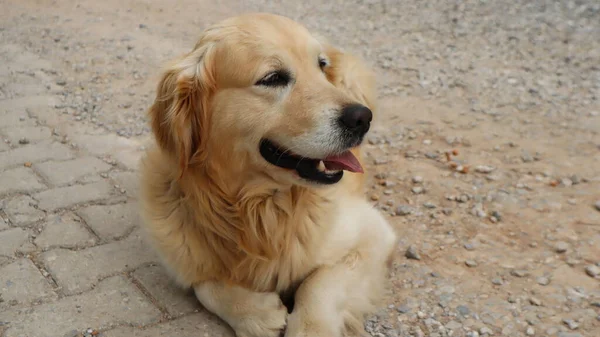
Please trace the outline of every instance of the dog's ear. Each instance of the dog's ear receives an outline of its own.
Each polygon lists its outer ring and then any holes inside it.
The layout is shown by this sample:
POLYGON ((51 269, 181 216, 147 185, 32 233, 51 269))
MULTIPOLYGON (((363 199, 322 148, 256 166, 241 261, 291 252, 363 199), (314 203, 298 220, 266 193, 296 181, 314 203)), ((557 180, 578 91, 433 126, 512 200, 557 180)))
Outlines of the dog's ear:
POLYGON ((318 37, 331 64, 325 70, 328 80, 347 94, 372 110, 376 110, 377 95, 376 91, 375 76, 372 70, 363 61, 356 57, 340 50, 334 47, 330 44, 322 37, 318 37))
POLYGON ((174 62, 165 70, 159 82, 156 99, 149 111, 153 132, 159 146, 165 151, 176 156, 180 166, 180 178, 189 166, 204 162, 208 135, 208 124, 210 116, 208 104, 215 87, 214 64, 215 47, 213 43, 199 44, 193 51, 174 62))

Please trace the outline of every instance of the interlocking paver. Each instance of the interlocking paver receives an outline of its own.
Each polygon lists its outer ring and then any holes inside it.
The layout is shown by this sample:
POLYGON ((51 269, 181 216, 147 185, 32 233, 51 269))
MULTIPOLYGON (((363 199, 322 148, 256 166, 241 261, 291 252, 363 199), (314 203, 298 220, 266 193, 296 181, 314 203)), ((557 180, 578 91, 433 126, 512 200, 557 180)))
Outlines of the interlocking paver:
POLYGON ((24 226, 44 219, 45 213, 37 208, 38 202, 29 196, 25 195, 21 195, 7 199, 2 202, 2 207, 4 211, 8 216, 13 225, 20 226, 24 226))
POLYGON ((82 185, 75 185, 66 187, 62 187, 44 191, 36 194, 32 197, 39 201, 39 207, 44 210, 51 211, 61 208, 66 208, 78 204, 104 200, 111 197, 112 187, 107 181, 100 181, 98 182, 82 185))
POLYGON ((158 265, 153 265, 140 268, 133 273, 134 278, 157 300, 159 304, 165 308, 169 314, 175 317, 190 313, 202 309, 192 290, 187 291, 177 286, 172 278, 166 272, 162 266, 158 265))
POLYGON ((95 205, 86 207, 78 210, 77 212, 93 230, 99 236, 103 239, 110 239, 122 237, 128 233, 138 224, 139 218, 139 211, 136 203, 126 203, 128 204, 105 205, 95 205))
POLYGON ((28 232, 21 228, 12 228, 0 232, 0 256, 13 256, 16 251, 24 244, 28 241, 29 236, 28 232))
POLYGON ((26 126, 24 127, 16 127, 4 128, 1 132, 11 143, 11 144, 20 146, 25 144, 20 144, 26 141, 26 144, 32 144, 51 138, 52 132, 50 128, 43 126, 26 126))
POLYGON ((10 149, 10 146, 6 143, 1 135, 0 136, 0 152, 5 151, 10 149))
POLYGON ((58 186, 62 185, 71 184, 89 175, 97 175, 98 173, 110 170, 112 167, 108 164, 95 157, 82 157, 66 161, 50 161, 33 165, 35 166, 33 167, 46 179, 51 183, 58 186))
POLYGON ((32 163, 44 161, 52 159, 53 160, 65 160, 73 157, 73 153, 67 146, 60 143, 49 140, 43 141, 37 144, 31 144, 4 152, 0 152, 0 170, 11 166, 22 165, 28 162, 32 163))
POLYGON ((136 198, 138 194, 139 188, 139 177, 137 173, 131 172, 113 172, 110 176, 116 181, 120 188, 124 189, 128 196, 136 198))
POLYGON ((5 171, 0 174, 0 195, 17 192, 31 192, 47 188, 45 186, 31 169, 26 167, 17 167, 19 168, 10 169, 5 171))
POLYGON ((191 315, 165 323, 160 324, 144 329, 128 327, 114 329, 103 333, 101 337, 161 337, 165 336, 174 337, 198 337, 202 336, 211 337, 235 337, 234 331, 223 322, 210 313, 204 311, 196 314, 191 315))
POLYGON ((42 254, 40 258, 66 294, 72 294, 88 290, 101 278, 138 267, 143 264, 156 261, 156 256, 149 247, 148 243, 143 241, 140 232, 134 232, 127 239, 78 251, 74 251, 63 249, 55 249, 42 254))
POLYGON ((34 242, 40 248, 45 250, 52 247, 75 248, 87 246, 95 244, 96 240, 92 234, 88 231, 77 217, 71 213, 67 213, 62 215, 56 215, 49 217, 42 232, 38 235, 34 242))
POLYGON ((7 110, 0 109, 0 125, 5 128, 6 127, 19 126, 31 126, 36 124, 36 121, 33 119, 28 117, 28 115, 25 110, 11 110, 5 111, 7 110))
POLYGON ((97 329, 107 329, 119 325, 128 325, 141 326, 153 323, 159 320, 161 313, 144 295, 129 282, 121 276, 115 276, 100 282, 94 290, 80 295, 65 297, 55 302, 20 310, 9 310, 1 314, 1 320, 6 328, 3 337, 24 337, 73 336, 91 326, 97 329))
POLYGON ((0 293, 4 302, 0 302, 0 311, 4 308, 14 305, 19 304, 29 303, 36 300, 49 297, 55 295, 50 284, 43 276, 34 264, 28 259, 23 258, 0 268, 0 293))

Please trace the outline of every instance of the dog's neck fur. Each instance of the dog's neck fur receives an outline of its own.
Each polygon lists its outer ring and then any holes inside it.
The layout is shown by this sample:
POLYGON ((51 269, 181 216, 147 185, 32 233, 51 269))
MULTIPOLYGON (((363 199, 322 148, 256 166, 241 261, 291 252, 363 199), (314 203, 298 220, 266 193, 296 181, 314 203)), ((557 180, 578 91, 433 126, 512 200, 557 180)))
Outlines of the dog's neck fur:
MULTIPOLYGON (((191 170, 182 177, 178 184, 183 193, 186 210, 193 212, 196 219, 204 219, 205 223, 198 227, 206 238, 206 245, 219 245, 210 251, 219 254, 218 258, 231 275, 224 275, 233 281, 243 283, 258 280, 245 280, 245 270, 258 268, 260 264, 277 264, 284 263, 287 256, 310 242, 314 244, 319 242, 319 238, 311 236, 317 226, 327 223, 326 217, 333 213, 334 205, 321 188, 312 188, 295 185, 283 186, 267 176, 248 176, 240 175, 233 179, 223 176, 224 171, 213 167, 206 167, 191 170), (206 208, 212 211, 205 212, 206 208)), ((266 272, 264 283, 278 282, 279 275, 274 277, 266 272)), ((269 283, 268 287, 278 286, 269 283)))

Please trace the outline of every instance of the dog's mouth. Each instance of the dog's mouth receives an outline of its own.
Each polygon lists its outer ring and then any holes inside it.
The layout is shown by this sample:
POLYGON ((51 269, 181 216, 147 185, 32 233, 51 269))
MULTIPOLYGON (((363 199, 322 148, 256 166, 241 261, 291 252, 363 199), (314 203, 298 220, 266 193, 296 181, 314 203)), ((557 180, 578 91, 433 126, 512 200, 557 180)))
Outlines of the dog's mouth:
POLYGON ((360 173, 364 172, 360 163, 351 151, 347 150, 339 154, 331 155, 321 159, 308 158, 294 154, 288 150, 281 147, 269 140, 263 139, 259 146, 262 157, 268 162, 279 167, 287 169, 295 170, 300 177, 309 181, 324 184, 333 184, 339 182, 343 176, 343 171, 347 171, 360 173))

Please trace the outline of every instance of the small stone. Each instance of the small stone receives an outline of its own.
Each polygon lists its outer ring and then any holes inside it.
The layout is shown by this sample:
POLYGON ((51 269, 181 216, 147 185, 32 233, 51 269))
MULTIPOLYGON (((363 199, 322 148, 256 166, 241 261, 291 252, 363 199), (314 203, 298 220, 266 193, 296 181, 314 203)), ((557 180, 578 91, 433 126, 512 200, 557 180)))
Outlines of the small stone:
POLYGON ((434 203, 430 202, 426 202, 422 205, 426 208, 431 209, 435 209, 437 207, 434 203))
POLYGON ((426 316, 426 314, 421 311, 418 311, 417 313, 417 317, 421 319, 425 318, 426 316))
POLYGON ((411 191, 415 194, 420 194, 424 193, 424 188, 420 186, 416 186, 411 189, 411 191))
POLYGON ((525 277, 529 275, 528 271, 521 269, 515 269, 511 271, 511 275, 515 276, 516 277, 525 277))
POLYGON ((504 280, 503 282, 502 278, 496 277, 497 278, 493 278, 491 282, 495 285, 502 285, 504 284, 504 280))
POLYGON ((465 249, 469 251, 473 251, 475 248, 474 244, 470 243, 465 243, 464 246, 465 249))
POLYGON ((568 250, 569 246, 569 244, 565 242, 561 241, 559 242, 557 242, 555 246, 555 252, 560 253, 564 253, 568 250))
POLYGON ((400 313, 404 314, 410 312, 411 310, 412 309, 408 306, 406 305, 403 305, 399 306, 396 310, 400 313))
POLYGON ((468 267, 477 267, 477 265, 478 265, 476 261, 472 260, 466 260, 465 263, 468 267))
POLYGON ((493 332, 490 328, 486 327, 483 327, 479 329, 479 333, 482 335, 489 335, 493 334, 493 332))
POLYGON ((563 319, 563 322, 569 329, 574 330, 578 329, 579 328, 579 324, 575 321, 571 319, 563 319))
POLYGON ((470 314, 470 310, 467 306, 463 305, 458 305, 456 309, 462 316, 465 316, 470 314))
POLYGON ((29 139, 25 138, 27 137, 23 137, 19 139, 18 143, 22 145, 25 145, 30 143, 29 139))
POLYGON ((409 259, 420 260, 421 260, 421 256, 420 255, 417 251, 416 247, 415 247, 411 245, 406 251, 405 253, 405 257, 409 259))
POLYGON ((376 194, 372 194, 370 198, 371 198, 372 201, 377 201, 381 198, 376 194))
POLYGON ((56 81, 56 84, 60 86, 65 86, 67 82, 65 81, 67 80, 61 79, 60 79, 56 81))
POLYGON ((523 151, 521 155, 521 158, 524 163, 534 162, 534 157, 526 151, 523 151))
POLYGON ((492 211, 491 214, 491 216, 497 220, 497 222, 501 221, 502 220, 502 216, 500 212, 496 211, 492 211))
POLYGON ((530 336, 534 336, 535 335, 535 331, 533 327, 528 327, 526 330, 526 335, 530 336))
POLYGON ((531 297, 530 296, 529 301, 532 305, 538 306, 541 306, 542 304, 541 300, 535 297, 531 297))
POLYGON ((550 279, 549 278, 544 276, 541 276, 536 279, 536 281, 537 283, 544 286, 548 285, 550 283, 550 279))
POLYGON ((424 141, 423 139, 423 144, 426 145, 431 145, 432 143, 433 142, 429 139, 425 139, 424 141))
POLYGON ((490 166, 483 165, 479 165, 475 167, 475 171, 481 173, 487 174, 492 172, 496 169, 490 166))
POLYGON ((401 205, 397 207, 396 210, 395 214, 401 216, 405 216, 413 213, 414 211, 412 207, 408 205, 401 205))
POLYGON ((596 210, 600 211, 600 200, 599 200, 595 202, 595 206, 596 210))
POLYGON ((424 179, 422 176, 418 176, 417 174, 417 176, 413 176, 412 178, 412 182, 416 184, 420 184, 423 183, 424 179))
POLYGON ((139 24, 139 28, 142 29, 148 28, 147 27, 147 25, 145 24, 139 24))
POLYGON ((600 267, 599 267, 595 265, 589 265, 585 267, 585 271, 588 276, 595 278, 599 276, 600 274, 600 267))

